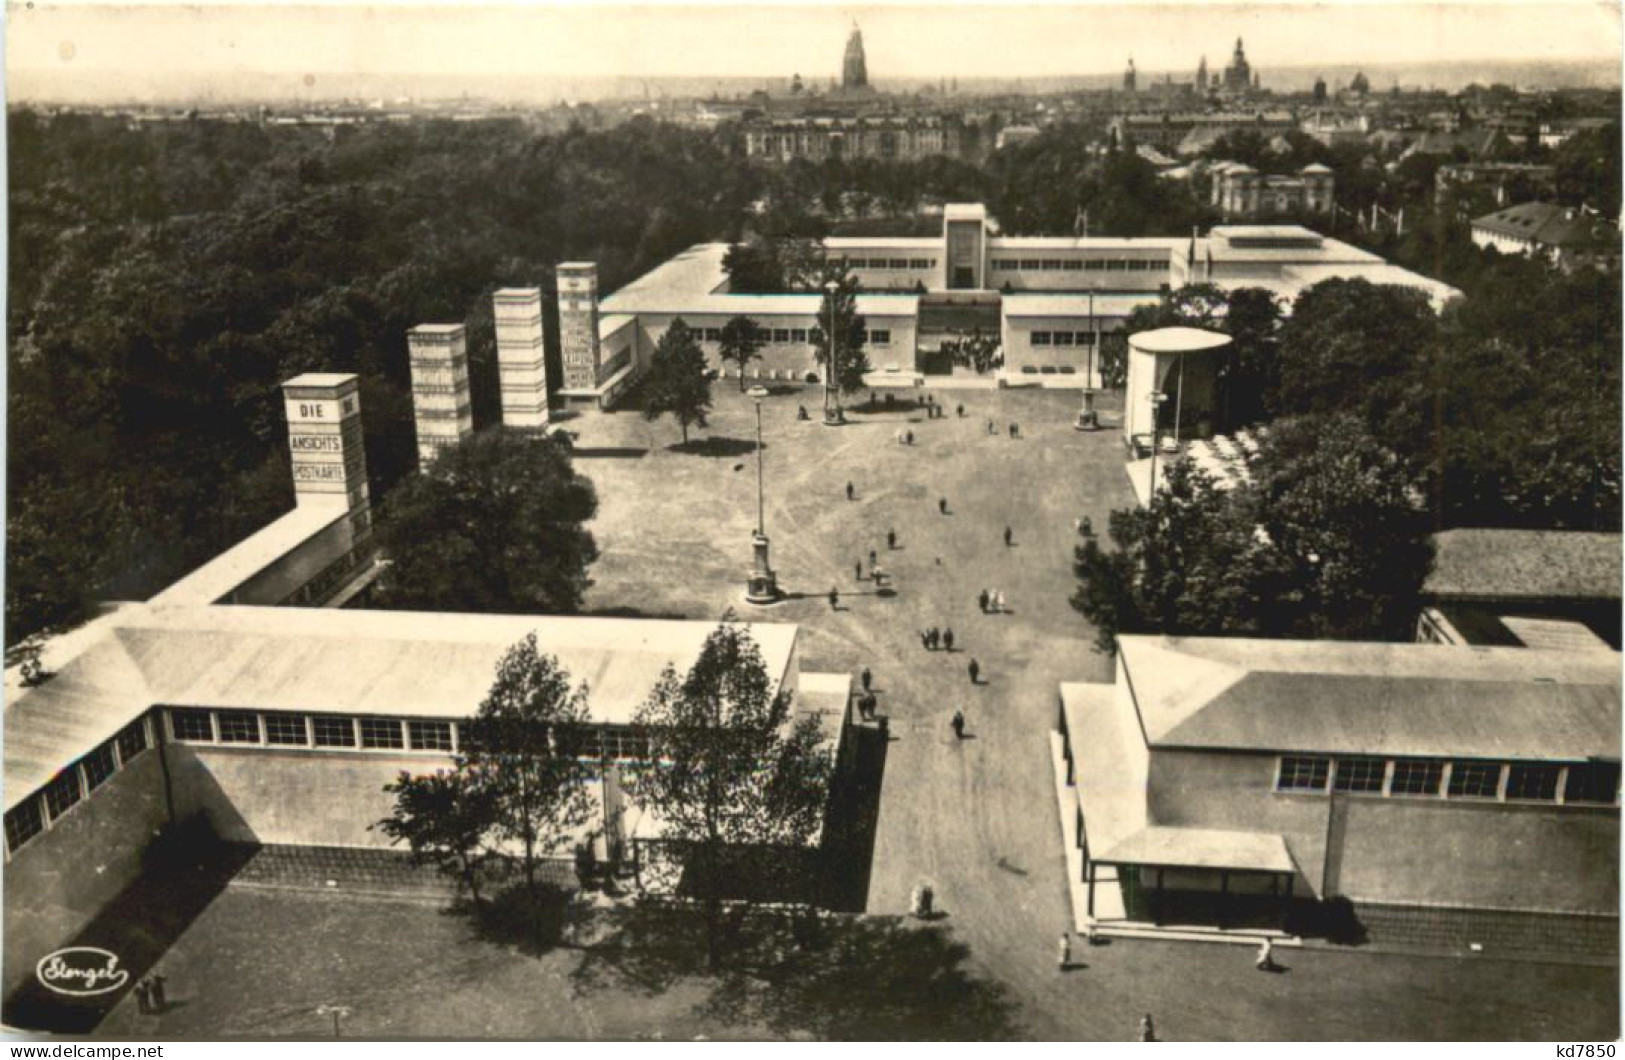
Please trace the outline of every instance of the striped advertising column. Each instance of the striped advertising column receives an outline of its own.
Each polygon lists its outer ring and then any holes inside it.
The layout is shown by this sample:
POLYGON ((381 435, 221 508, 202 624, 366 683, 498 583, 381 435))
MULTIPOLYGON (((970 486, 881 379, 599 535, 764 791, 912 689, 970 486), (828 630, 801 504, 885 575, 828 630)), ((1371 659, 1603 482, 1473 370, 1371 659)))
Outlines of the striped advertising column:
POLYGON ((597 388, 600 350, 599 345, 596 265, 592 263, 575 262, 559 264, 556 269, 560 322, 560 342, 564 387, 570 390, 589 391, 597 388))
POLYGON ((463 324, 423 324, 408 331, 414 410, 420 469, 426 468, 442 450, 456 444, 472 431, 472 423, 465 329, 463 324))
POLYGON ((518 429, 540 430, 548 424, 548 407, 541 292, 539 288, 504 288, 493 292, 493 309, 496 334, 502 420, 505 426, 518 429))
POLYGON ((289 436, 292 475, 298 506, 335 506, 348 509, 357 541, 371 534, 370 502, 357 379, 355 374, 306 373, 282 383, 289 436))

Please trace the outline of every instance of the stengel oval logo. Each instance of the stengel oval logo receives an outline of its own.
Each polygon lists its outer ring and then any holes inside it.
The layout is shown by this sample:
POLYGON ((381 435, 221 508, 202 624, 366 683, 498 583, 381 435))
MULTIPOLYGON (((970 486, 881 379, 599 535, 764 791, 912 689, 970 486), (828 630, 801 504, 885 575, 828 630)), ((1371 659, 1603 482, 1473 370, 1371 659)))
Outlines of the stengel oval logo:
POLYGON ((108 951, 94 947, 68 947, 46 955, 36 965, 36 975, 42 985, 59 994, 77 997, 99 995, 119 989, 128 981, 129 971, 119 967, 119 957, 108 951))

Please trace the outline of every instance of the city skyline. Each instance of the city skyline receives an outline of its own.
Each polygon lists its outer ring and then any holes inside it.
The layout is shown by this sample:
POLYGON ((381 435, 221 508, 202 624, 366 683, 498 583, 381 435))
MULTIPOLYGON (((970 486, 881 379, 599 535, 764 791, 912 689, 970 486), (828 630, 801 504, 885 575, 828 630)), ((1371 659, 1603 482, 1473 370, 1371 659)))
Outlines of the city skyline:
POLYGON ((219 92, 244 77, 284 76, 320 96, 323 75, 490 79, 691 78, 696 79, 787 78, 796 73, 815 85, 839 76, 841 47, 854 22, 862 28, 872 80, 1099 77, 1119 73, 1131 55, 1144 77, 1194 69, 1203 56, 1218 70, 1239 36, 1268 87, 1272 71, 1356 65, 1395 66, 1509 61, 1559 63, 1616 59, 1620 53, 1619 9, 1594 3, 1304 4, 1257 3, 1194 6, 1161 4, 989 5, 606 6, 529 4, 454 10, 393 5, 268 8, 243 4, 190 8, 154 4, 114 7, 86 4, 12 7, 7 45, 8 97, 22 102, 82 87, 105 96, 107 79, 129 74, 176 92, 219 92))

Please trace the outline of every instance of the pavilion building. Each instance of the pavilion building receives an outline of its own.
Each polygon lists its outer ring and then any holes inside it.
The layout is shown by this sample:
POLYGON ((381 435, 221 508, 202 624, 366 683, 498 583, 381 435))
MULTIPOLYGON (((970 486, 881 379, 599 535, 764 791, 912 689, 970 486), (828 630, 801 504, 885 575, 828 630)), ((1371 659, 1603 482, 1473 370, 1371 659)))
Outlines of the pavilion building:
POLYGON ((1166 636, 1121 636, 1114 684, 1062 684, 1052 748, 1067 865, 1078 924, 1111 931, 1294 929, 1306 909, 1345 900, 1361 918, 1421 917, 1457 933, 1618 941, 1621 664, 1617 653, 1166 636))

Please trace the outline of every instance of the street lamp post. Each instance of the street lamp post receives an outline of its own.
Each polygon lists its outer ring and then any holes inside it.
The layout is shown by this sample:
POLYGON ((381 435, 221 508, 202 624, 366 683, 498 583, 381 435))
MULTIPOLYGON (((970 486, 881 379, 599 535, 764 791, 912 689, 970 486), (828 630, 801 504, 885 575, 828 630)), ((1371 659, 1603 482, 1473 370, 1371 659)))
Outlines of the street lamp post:
POLYGON ((1098 363, 1100 335, 1094 309, 1094 291, 1089 291, 1090 344, 1085 366, 1085 374, 1082 399, 1082 406, 1074 426, 1079 431, 1099 429, 1099 418, 1094 406, 1094 396, 1093 375, 1095 367, 1098 363))
POLYGON ((1149 507, 1157 489, 1156 478, 1158 450, 1160 446, 1159 415, 1161 405, 1166 401, 1168 396, 1165 392, 1153 390, 1148 396, 1152 411, 1151 452, 1150 473, 1147 496, 1147 506, 1149 507))
POLYGON ((825 397, 823 413, 824 426, 840 425, 844 423, 844 413, 839 404, 838 385, 838 348, 836 338, 836 296, 840 286, 836 281, 830 280, 823 285, 830 305, 828 335, 829 345, 825 376, 825 397))
POLYGON ((748 578, 746 600, 750 603, 760 605, 776 602, 780 596, 775 573, 770 566, 769 540, 765 533, 765 499, 762 422, 762 400, 768 393, 764 387, 756 386, 747 393, 754 400, 756 416, 756 439, 758 500, 756 529, 753 538, 753 566, 748 578))

